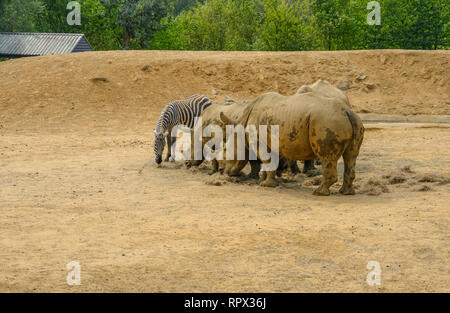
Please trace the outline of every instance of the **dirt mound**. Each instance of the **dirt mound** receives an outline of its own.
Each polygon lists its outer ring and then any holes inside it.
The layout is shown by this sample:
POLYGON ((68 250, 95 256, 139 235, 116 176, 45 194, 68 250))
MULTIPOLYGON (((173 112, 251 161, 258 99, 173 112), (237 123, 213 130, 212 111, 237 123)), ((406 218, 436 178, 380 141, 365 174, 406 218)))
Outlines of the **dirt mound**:
POLYGON ((433 190, 430 186, 424 185, 418 189, 417 190, 417 191, 424 192, 431 191, 433 190))
POLYGON ((397 170, 391 171, 381 176, 381 178, 377 177, 369 177, 366 182, 364 179, 360 188, 358 183, 356 187, 360 193, 371 195, 380 195, 384 193, 392 192, 388 187, 390 185, 396 189, 401 188, 412 191, 418 191, 422 192, 427 191, 433 191, 433 186, 442 186, 450 183, 450 179, 447 175, 429 174, 416 174, 409 164, 397 170))
POLYGON ((377 196, 383 193, 389 193, 390 191, 385 182, 374 177, 372 177, 368 179, 368 181, 363 184, 359 191, 360 193, 377 196))
POLYGON ((417 182, 427 183, 437 183, 440 185, 450 184, 450 177, 441 175, 431 174, 425 174, 416 176, 417 182))
POLYGON ((196 93, 202 93, 217 101, 223 101, 225 94, 236 100, 249 99, 266 91, 277 91, 283 94, 293 94, 301 85, 311 83, 320 78, 326 79, 335 84, 345 83, 352 104, 357 112, 366 112, 400 114, 450 114, 449 97, 449 51, 425 51, 379 50, 375 51, 306 52, 188 52, 166 51, 122 51, 94 52, 25 58, 0 62, 0 131, 30 131, 69 132, 83 130, 87 132, 106 132, 110 129, 146 133, 153 127, 160 110, 169 101, 189 96, 196 93))

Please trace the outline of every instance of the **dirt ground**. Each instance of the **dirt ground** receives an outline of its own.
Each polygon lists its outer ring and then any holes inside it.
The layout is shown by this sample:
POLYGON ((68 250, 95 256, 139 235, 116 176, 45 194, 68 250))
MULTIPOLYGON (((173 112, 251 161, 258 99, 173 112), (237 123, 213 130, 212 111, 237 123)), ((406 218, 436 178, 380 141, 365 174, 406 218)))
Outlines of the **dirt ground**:
POLYGON ((259 187, 255 181, 207 174, 207 165, 188 170, 178 163, 165 163, 159 169, 154 163, 152 131, 163 105, 171 100, 201 92, 219 102, 226 94, 237 100, 248 99, 262 92, 273 90, 288 94, 318 78, 324 78, 333 83, 350 82, 349 97, 356 112, 364 113, 450 115, 448 72, 450 52, 398 51, 320 52, 297 53, 147 52, 127 51, 87 53, 22 59, 0 62, 0 292, 104 292, 403 292, 450 292, 450 125, 391 124, 366 124, 366 135, 357 163, 356 196, 343 196, 336 193, 342 181, 342 163, 339 164, 339 180, 329 197, 316 197, 311 194, 320 178, 286 174, 280 179, 281 186, 271 189, 259 187), (66 263, 78 260, 81 266, 81 286, 68 286, 66 263), (368 261, 378 261, 381 266, 381 286, 369 286, 366 281, 368 261), (362 74, 368 77, 361 81, 355 77, 362 74))

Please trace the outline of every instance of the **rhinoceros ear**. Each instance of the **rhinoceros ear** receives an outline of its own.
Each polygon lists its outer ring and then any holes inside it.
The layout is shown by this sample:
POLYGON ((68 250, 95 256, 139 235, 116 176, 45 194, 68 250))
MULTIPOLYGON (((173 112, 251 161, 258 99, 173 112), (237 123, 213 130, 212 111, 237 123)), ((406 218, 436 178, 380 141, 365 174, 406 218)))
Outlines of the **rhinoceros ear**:
POLYGON ((302 94, 307 93, 312 91, 311 87, 310 87, 306 85, 302 86, 298 89, 297 94, 302 94))
POLYGON ((222 125, 236 125, 237 123, 237 122, 232 120, 226 116, 223 112, 220 112, 220 119, 222 123, 222 125))

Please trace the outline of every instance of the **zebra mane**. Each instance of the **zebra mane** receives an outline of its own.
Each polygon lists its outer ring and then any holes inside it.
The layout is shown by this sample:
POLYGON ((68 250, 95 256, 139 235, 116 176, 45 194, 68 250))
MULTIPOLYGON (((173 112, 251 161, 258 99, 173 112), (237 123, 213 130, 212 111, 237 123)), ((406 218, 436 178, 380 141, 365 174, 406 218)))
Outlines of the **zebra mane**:
POLYGON ((155 133, 161 133, 167 130, 167 119, 165 119, 168 109, 171 104, 172 103, 168 103, 163 109, 157 123, 155 131, 157 132, 155 133))

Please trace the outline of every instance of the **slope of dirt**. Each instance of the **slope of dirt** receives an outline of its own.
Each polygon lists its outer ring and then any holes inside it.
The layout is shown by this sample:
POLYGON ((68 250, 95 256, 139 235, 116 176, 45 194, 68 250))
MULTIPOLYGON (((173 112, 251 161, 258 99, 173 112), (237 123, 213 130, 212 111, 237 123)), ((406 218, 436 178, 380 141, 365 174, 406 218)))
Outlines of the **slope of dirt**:
MULTIPOLYGON (((255 181, 241 177, 233 179, 218 175, 208 176, 206 165, 189 170, 177 162, 154 166, 152 131, 162 108, 169 101, 201 92, 220 102, 226 94, 236 100, 252 98, 257 94, 271 90, 291 94, 301 85, 323 78, 335 84, 348 81, 351 102, 358 112, 401 114, 450 114, 448 77, 450 53, 445 51, 379 51, 282 53, 123 51, 29 58, 0 62, 0 291, 134 292, 389 292, 410 291, 449 292, 450 192, 450 129, 447 124, 405 123, 368 125, 357 165, 355 196, 341 196, 336 192, 342 183, 343 163, 339 163, 339 180, 329 197, 314 197, 312 191, 320 181, 318 177, 284 174, 278 188, 260 188, 255 181), (67 263, 79 260, 81 267, 81 286, 67 286, 67 263), (381 268, 381 286, 369 286, 366 282, 369 261, 379 261, 381 268), (356 78, 361 74, 368 75, 363 81, 356 78)), ((384 116, 381 121, 404 121, 396 116, 384 116)))
POLYGON ((115 129, 136 129, 154 124, 157 113, 167 102, 201 92, 215 100, 222 100, 225 93, 236 100, 251 98, 266 91, 277 91, 284 94, 293 94, 301 85, 311 83, 320 78, 329 80, 333 84, 348 82, 349 86, 348 94, 355 111, 365 113, 414 114, 450 114, 449 51, 422 51, 381 50, 377 51, 307 52, 187 52, 165 51, 127 51, 93 52, 65 55, 36 57, 0 62, 0 127, 18 130, 54 130, 79 131, 81 126, 95 127, 100 130, 115 129), (212 94, 212 89, 217 90, 217 97, 212 94))

